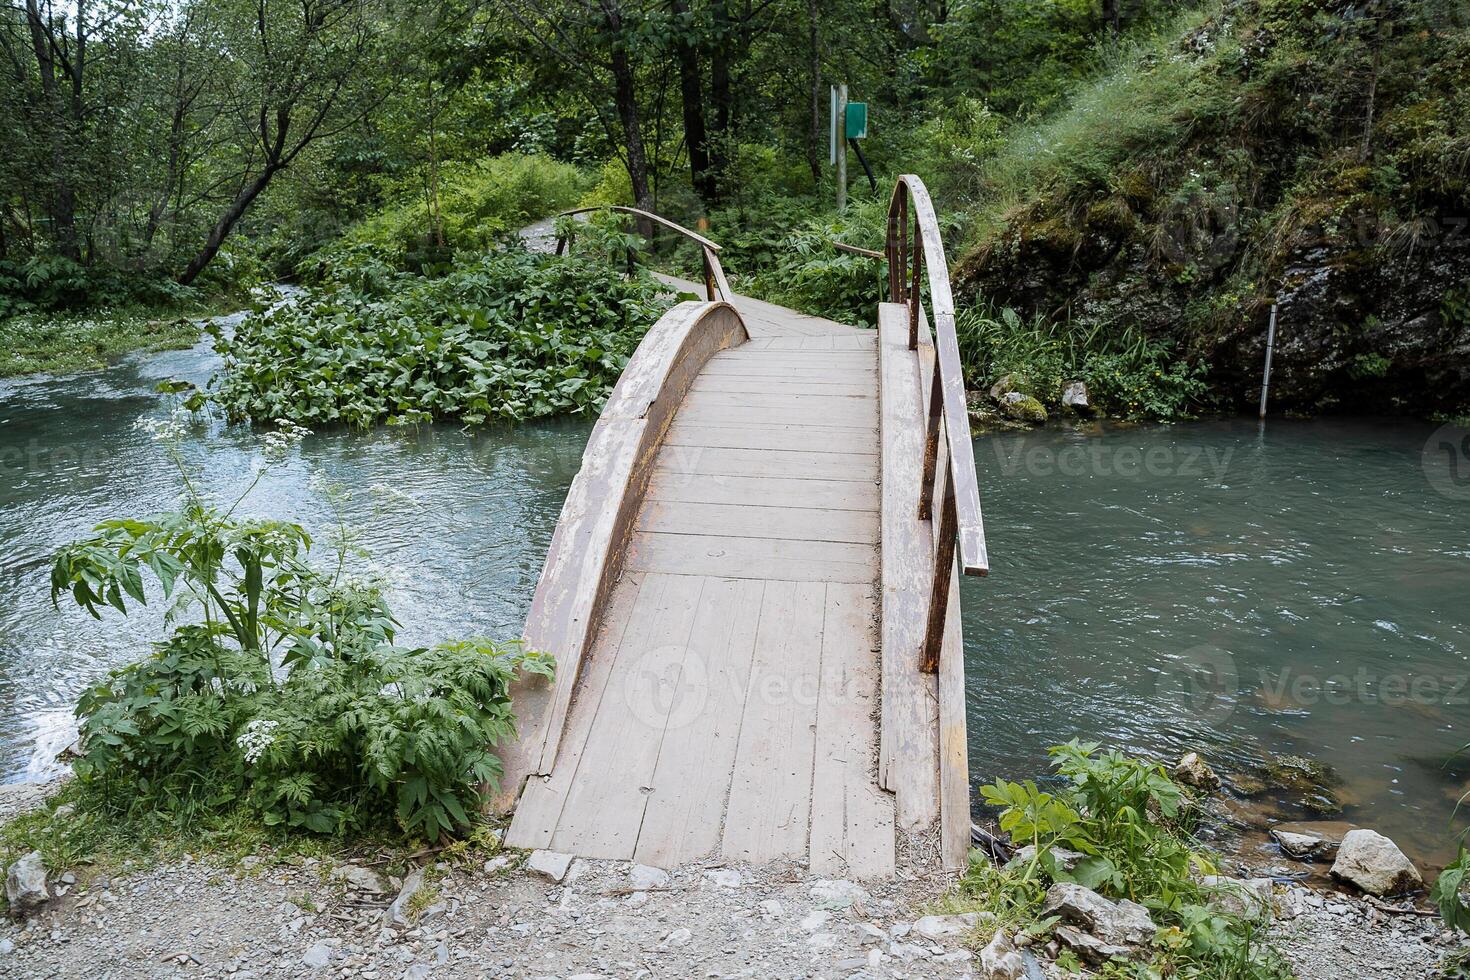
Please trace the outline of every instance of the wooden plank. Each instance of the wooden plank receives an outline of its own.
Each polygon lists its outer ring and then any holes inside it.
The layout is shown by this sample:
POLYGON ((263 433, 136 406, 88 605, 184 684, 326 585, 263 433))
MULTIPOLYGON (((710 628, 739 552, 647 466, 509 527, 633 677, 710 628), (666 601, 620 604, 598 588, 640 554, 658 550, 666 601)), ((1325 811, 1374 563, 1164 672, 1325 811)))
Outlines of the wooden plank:
POLYGON ((873 512, 729 504, 710 504, 648 500, 644 504, 635 527, 639 530, 679 534, 710 534, 734 537, 778 538, 807 541, 837 541, 877 546, 879 539, 879 516, 873 512))
POLYGON ((602 698, 552 840, 551 848, 585 857, 628 860, 633 856, 671 704, 664 685, 676 683, 691 637, 704 580, 696 576, 647 576, 619 647, 611 683, 602 698))
POLYGON ((720 476, 774 477, 796 479, 850 480, 876 482, 879 474, 877 454, 836 453, 816 454, 790 450, 725 448, 672 445, 665 447, 660 456, 660 465, 670 474, 678 473, 689 477, 720 476))
POLYGON ((737 420, 744 423, 762 425, 813 424, 870 430, 876 428, 876 412, 861 403, 851 408, 817 407, 807 403, 789 406, 751 406, 741 407, 735 404, 716 405, 701 401, 697 403, 687 403, 680 411, 679 417, 686 421, 709 424, 737 420))
POLYGON ((757 425, 741 420, 731 419, 710 423, 676 419, 665 439, 665 446, 678 446, 789 450, 814 454, 829 453, 871 453, 878 444, 877 428, 834 427, 790 424, 757 425))
POLYGON ((577 697, 570 710, 558 765, 550 775, 530 777, 517 806, 505 839, 509 846, 531 849, 549 847, 601 699, 604 695, 617 653, 644 582, 642 574, 630 573, 624 575, 613 591, 602 626, 586 659, 577 697))
POLYGON ((877 366, 870 368, 843 367, 839 369, 821 365, 798 367, 787 365, 765 364, 755 361, 710 367, 703 373, 702 378, 713 380, 727 378, 752 379, 767 379, 814 386, 830 384, 843 385, 858 385, 875 390, 877 386, 877 366))
POLYGON ((778 376, 720 375, 705 374, 697 380, 692 390, 698 392, 777 393, 788 396, 798 394, 812 394, 849 397, 876 400, 876 383, 853 383, 838 381, 806 381, 778 376))
POLYGON ((808 367, 815 366, 860 368, 870 366, 875 362, 872 351, 825 351, 804 349, 782 350, 759 349, 745 350, 739 348, 722 352, 711 359, 714 364, 721 366, 751 362, 787 365, 793 367, 808 367))
POLYGON ((877 609, 869 586, 829 584, 826 598, 812 798, 810 866, 813 873, 829 877, 873 878, 891 875, 895 868, 894 802, 892 796, 878 789, 871 775, 876 747, 872 716, 877 701, 880 669, 874 625, 877 609))
POLYGON ((940 851, 943 865, 947 870, 960 871, 967 867, 971 838, 971 824, 963 631, 958 566, 951 572, 951 590, 938 673, 939 729, 939 766, 941 829, 940 851))
POLYGON ((898 304, 880 305, 882 441, 882 680, 879 783, 895 795, 897 825, 909 831, 927 829, 939 817, 937 682, 919 671, 918 656, 926 617, 932 554, 930 523, 918 520, 919 475, 923 456, 924 415, 919 357, 908 349, 907 308, 898 304))
POLYGON ((816 708, 826 586, 820 583, 767 582, 764 593, 722 841, 722 856, 728 861, 763 863, 783 858, 807 857, 815 738, 816 708))
POLYGON ((655 468, 645 499, 683 502, 820 508, 842 510, 877 511, 879 496, 877 484, 866 481, 851 481, 784 479, 765 477, 724 476, 718 479, 690 479, 684 474, 666 469, 663 463, 655 468))
POLYGON ((709 580, 705 585, 664 736, 634 856, 636 862, 670 868, 708 856, 718 849, 731 784, 765 583, 751 580, 709 580))
POLYGON ((745 329, 730 305, 684 302, 666 313, 643 338, 609 398, 584 452, 583 465, 567 495, 522 633, 526 646, 553 654, 558 664, 553 682, 527 679, 513 688, 521 728, 515 743, 499 747, 505 774, 493 804, 502 811, 513 805, 528 775, 552 771, 581 667, 619 573, 622 544, 635 519, 654 455, 690 384, 712 354, 746 338, 745 329))
POLYGON ((870 545, 824 541, 796 541, 781 539, 635 532, 628 546, 626 566, 629 570, 684 576, 718 576, 766 580, 873 583, 878 576, 878 552, 870 545))

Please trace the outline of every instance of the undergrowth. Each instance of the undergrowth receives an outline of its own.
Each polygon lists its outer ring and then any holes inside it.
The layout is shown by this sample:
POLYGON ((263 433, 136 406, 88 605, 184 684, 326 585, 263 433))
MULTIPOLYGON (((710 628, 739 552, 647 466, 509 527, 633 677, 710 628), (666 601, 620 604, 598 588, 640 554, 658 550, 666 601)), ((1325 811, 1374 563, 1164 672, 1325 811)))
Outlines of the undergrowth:
POLYGON ((1017 845, 1029 845, 1034 849, 1000 868, 977 850, 956 893, 944 902, 950 911, 986 911, 995 917, 976 938, 987 941, 997 929, 1044 938, 1058 921, 1042 913, 1048 888, 1056 882, 1074 882, 1113 899, 1127 899, 1147 907, 1159 930, 1151 945, 1135 960, 1114 960, 1103 968, 1103 976, 1146 980, 1169 976, 1194 980, 1285 980, 1291 975, 1285 961, 1267 944, 1263 926, 1250 917, 1231 910, 1230 898, 1202 881, 1215 873, 1212 858, 1194 842, 1192 802, 1160 766, 1075 741, 1050 749, 1060 782, 1044 790, 1033 782, 1015 783, 1002 780, 981 789, 987 803, 998 808, 1000 826, 1017 845), (1081 855, 1069 869, 1063 850, 1081 855))

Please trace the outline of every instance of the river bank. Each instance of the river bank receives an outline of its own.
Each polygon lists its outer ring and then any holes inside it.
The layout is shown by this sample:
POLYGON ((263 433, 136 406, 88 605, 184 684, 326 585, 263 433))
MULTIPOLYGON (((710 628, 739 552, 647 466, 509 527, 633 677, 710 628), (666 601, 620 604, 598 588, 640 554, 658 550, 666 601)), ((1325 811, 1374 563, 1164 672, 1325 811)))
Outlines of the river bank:
MULTIPOLYGON (((52 899, 29 921, 0 923, 0 967, 16 976, 166 978, 189 976, 260 980, 324 976, 378 980, 487 977, 859 977, 990 978, 969 920, 935 913, 935 903, 954 887, 954 878, 938 874, 879 884, 823 881, 795 865, 754 869, 704 863, 664 872, 613 861, 570 861, 557 881, 558 864, 518 853, 421 856, 414 865, 400 865, 403 856, 365 853, 283 862, 269 852, 250 856, 233 866, 216 865, 207 854, 124 873, 89 870, 52 871, 52 899)), ((1434 919, 1391 915, 1351 897, 1292 886, 1276 889, 1271 935, 1303 980, 1380 976, 1401 980, 1435 977, 1436 964, 1459 945, 1434 919)), ((0 790, 0 818, 41 803, 45 788, 0 790)), ((1036 961, 1046 978, 1066 975, 1044 956, 1036 961)))

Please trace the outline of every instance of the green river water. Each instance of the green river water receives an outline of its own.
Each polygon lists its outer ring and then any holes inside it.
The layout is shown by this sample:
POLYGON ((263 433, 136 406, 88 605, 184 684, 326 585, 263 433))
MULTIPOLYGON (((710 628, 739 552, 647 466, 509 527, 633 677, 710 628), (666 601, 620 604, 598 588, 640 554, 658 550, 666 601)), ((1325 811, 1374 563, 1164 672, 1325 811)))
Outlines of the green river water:
MULTIPOLYGON (((1446 761, 1469 739, 1470 491, 1432 425, 1408 422, 1272 420, 1266 428, 1235 421, 979 437, 976 452, 993 566, 988 579, 967 579, 963 588, 972 775, 977 781, 1042 773, 1046 746, 1075 736, 1164 757, 1199 748, 1222 770, 1240 772, 1271 753, 1294 753, 1325 761, 1341 773, 1347 820, 1378 828, 1430 866, 1450 857, 1452 815, 1470 766, 1446 761)), ((162 628, 160 611, 96 623, 78 609, 52 609, 47 591, 51 555, 103 518, 170 508, 178 491, 170 468, 134 421, 166 410, 152 387, 164 377, 205 383, 218 361, 203 345, 193 350, 129 358, 103 373, 0 381, 0 779, 39 778, 59 770, 53 756, 73 739, 70 706, 82 686, 136 655, 162 628)), ((242 509, 327 529, 331 509, 310 484, 313 469, 355 489, 347 515, 390 583, 390 599, 409 644, 471 634, 507 637, 519 632, 564 494, 577 469, 591 422, 576 420, 461 432, 453 426, 312 435, 298 460, 270 474, 242 509)), ((259 443, 245 430, 214 425, 185 444, 221 496, 249 482, 259 443)), ((1273 818, 1306 816, 1282 803, 1273 818)))

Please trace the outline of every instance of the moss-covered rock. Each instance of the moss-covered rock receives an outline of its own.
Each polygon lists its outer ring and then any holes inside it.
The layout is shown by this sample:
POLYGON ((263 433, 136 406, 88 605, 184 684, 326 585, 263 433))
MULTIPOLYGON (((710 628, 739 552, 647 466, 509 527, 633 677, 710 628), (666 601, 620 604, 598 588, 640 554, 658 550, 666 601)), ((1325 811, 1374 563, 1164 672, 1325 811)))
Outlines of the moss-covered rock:
POLYGON ((1048 419, 1048 412, 1041 402, 1035 398, 1017 391, 1009 391, 999 398, 999 405, 1003 413, 1016 420, 1032 424, 1044 424, 1048 419))

